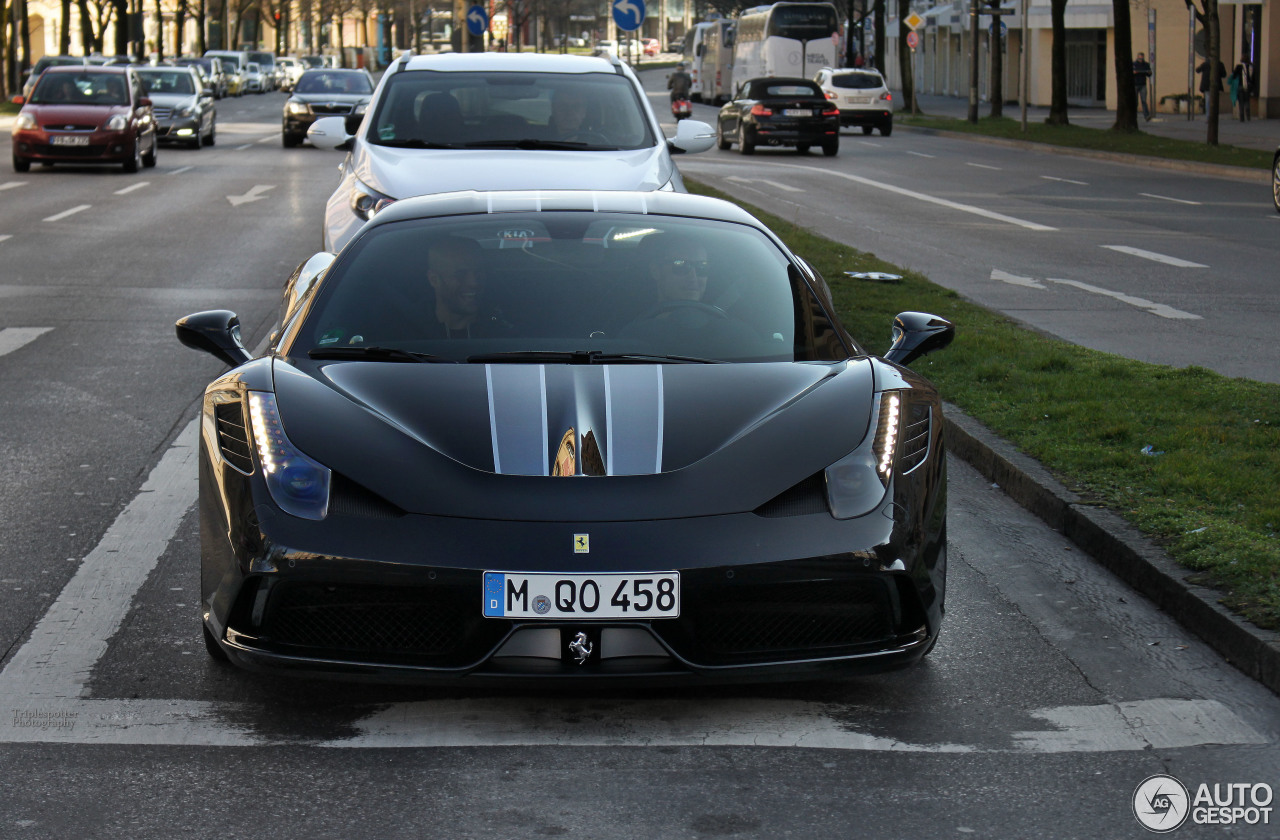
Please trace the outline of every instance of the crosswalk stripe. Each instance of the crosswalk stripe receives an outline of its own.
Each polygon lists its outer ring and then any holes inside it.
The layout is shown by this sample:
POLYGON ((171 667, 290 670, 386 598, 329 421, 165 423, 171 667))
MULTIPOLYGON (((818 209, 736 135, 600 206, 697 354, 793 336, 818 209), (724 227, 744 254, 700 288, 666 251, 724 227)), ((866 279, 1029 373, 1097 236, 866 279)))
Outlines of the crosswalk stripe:
MULTIPOLYGON (((52 330, 52 327, 8 327, 0 330, 0 356, 10 353, 33 341, 40 336, 52 330)), ((0 240, 8 238, 4 236, 0 240)))

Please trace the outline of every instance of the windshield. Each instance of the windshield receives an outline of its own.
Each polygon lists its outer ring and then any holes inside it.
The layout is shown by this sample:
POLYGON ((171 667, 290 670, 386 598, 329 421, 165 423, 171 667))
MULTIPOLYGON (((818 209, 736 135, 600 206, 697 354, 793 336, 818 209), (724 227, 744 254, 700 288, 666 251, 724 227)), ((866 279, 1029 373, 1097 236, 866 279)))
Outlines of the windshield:
POLYGON ((291 327, 286 354, 316 358, 366 358, 373 361, 519 362, 670 361, 754 362, 841 358, 830 322, 783 252, 758 229, 738 224, 661 216, 573 212, 513 213, 395 222, 373 229, 352 243, 326 275, 296 330, 291 327))
POLYGON ((652 147, 655 142, 646 111, 629 79, 612 73, 591 74, 409 71, 391 76, 368 131, 369 142, 381 145, 428 148, 554 148, 616 151, 652 147))
POLYGON ((308 71, 301 76, 295 86, 294 92, 298 94, 370 94, 372 90, 368 77, 360 72, 322 71, 308 71))
POLYGON ((878 74, 866 72, 837 73, 831 76, 831 83, 833 87, 844 89, 877 89, 884 86, 883 80, 878 74))
POLYGON ((191 95, 196 92, 195 83, 189 71, 160 71, 140 70, 139 75, 148 94, 170 94, 191 95))
POLYGON ((774 7, 769 18, 768 35, 806 41, 830 38, 832 34, 837 31, 837 14, 833 6, 825 4, 788 4, 780 3, 774 7))
POLYGON ((78 73, 68 72, 47 72, 42 75, 29 100, 34 104, 102 105, 127 105, 129 101, 125 77, 118 73, 104 73, 86 71, 78 73))

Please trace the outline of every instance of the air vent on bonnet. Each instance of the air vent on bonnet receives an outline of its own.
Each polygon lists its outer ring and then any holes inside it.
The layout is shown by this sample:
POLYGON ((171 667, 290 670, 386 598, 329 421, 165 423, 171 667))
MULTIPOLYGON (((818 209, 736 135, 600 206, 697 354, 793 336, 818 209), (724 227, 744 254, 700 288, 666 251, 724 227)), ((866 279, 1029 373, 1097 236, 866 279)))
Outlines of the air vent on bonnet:
POLYGON ((753 513, 766 517, 785 517, 829 512, 825 484, 825 473, 821 471, 803 480, 757 508, 753 513))
POLYGON ((905 417, 898 458, 899 468, 904 475, 919 466, 926 460, 929 450, 931 426, 931 406, 927 404, 909 403, 905 417))
POLYGON ((247 475, 253 473, 253 463, 248 432, 245 421, 242 401, 215 404, 214 410, 219 447, 223 459, 237 470, 247 475))

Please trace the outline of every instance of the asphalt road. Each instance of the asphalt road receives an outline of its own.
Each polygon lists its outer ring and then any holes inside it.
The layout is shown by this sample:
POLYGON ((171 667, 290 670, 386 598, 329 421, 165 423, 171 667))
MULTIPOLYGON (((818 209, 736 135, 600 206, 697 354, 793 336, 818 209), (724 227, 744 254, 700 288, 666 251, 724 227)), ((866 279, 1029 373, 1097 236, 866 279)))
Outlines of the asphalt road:
MULTIPOLYGON (((888 138, 846 128, 837 158, 798 154, 791 148, 759 148, 752 157, 720 150, 679 158, 682 172, 781 217, 925 275, 972 300, 1068 341, 1140 360, 1176 366, 1199 365, 1229 376, 1280 383, 1280 346, 1271 339, 1280 309, 1275 267, 1280 258, 1280 215, 1274 211, 1268 185, 898 130, 888 138)), ((645 77, 655 111, 668 110, 660 70, 645 77)), ((716 107, 695 104, 693 118, 715 124, 716 107)))
MULTIPOLYGON (((917 669, 842 682, 709 690, 600 692, 433 691, 263 679, 209 662, 199 638, 193 419, 201 388, 220 371, 215 360, 177 345, 171 323, 186 312, 223 306, 240 312, 251 347, 271 328, 283 278, 318 246, 322 203, 335 182, 338 157, 306 147, 284 150, 279 143, 280 94, 221 102, 218 146, 200 151, 161 149, 159 167, 136 174, 56 168, 0 177, 0 464, 0 768, 0 837, 318 837, 322 836, 449 837, 1006 837, 1081 838, 1146 836, 1131 812, 1136 786, 1152 774, 1171 773, 1190 788, 1248 782, 1280 788, 1280 699, 1246 678, 963 464, 951 463, 948 617, 938 649, 917 669)), ((1178 837, 1277 837, 1279 814, 1266 825, 1184 825, 1178 837)), ((965 215, 930 222, 936 230, 996 227, 965 215)), ((714 153, 682 161, 688 171, 738 163, 714 153)), ((934 142, 936 159, 968 160, 968 145, 934 142)), ((876 247, 907 248, 884 223, 876 247)))

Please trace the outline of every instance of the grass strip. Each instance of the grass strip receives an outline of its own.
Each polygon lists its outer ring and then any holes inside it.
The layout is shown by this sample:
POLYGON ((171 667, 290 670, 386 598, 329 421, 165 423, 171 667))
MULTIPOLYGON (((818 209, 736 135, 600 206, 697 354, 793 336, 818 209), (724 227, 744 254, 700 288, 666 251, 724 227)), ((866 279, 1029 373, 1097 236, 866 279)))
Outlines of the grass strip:
POLYGON ((1280 391, 1280 385, 1228 378, 1201 367, 1176 368, 1137 361, 1081 347, 1042 334, 968 301, 922 276, 818 235, 686 177, 689 190, 742 204, 816 267, 830 285, 841 321, 870 352, 883 353, 889 345, 891 319, 902 310, 926 311, 947 318, 957 325, 957 337, 948 349, 916 361, 912 367, 935 381, 943 396, 1039 462, 1087 503, 1106 507, 1125 517, 1183 566, 1196 572, 1195 581, 1220 590, 1223 604, 1263 628, 1280 629, 1280 391), (902 275, 898 284, 852 280, 844 271, 876 271, 902 275))
POLYGON ((916 127, 1040 143, 1051 145, 1123 154, 1128 154, 1270 170, 1274 152, 1225 145, 1211 146, 1206 143, 1165 137, 1141 132, 1127 133, 1075 125, 1051 126, 1041 122, 1028 122, 1027 131, 1023 133, 1020 119, 981 117, 976 124, 961 119, 923 115, 914 116, 894 115, 899 123, 916 127))

